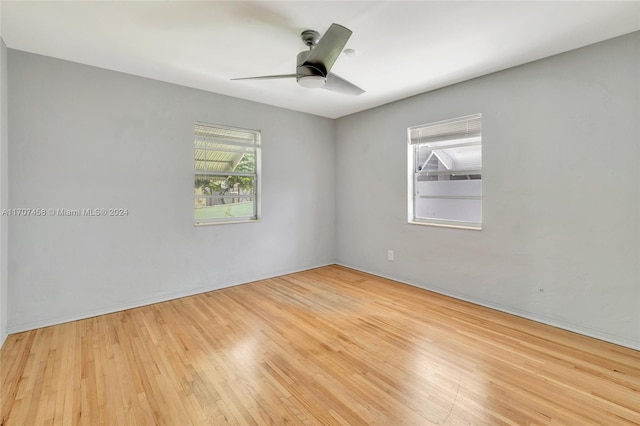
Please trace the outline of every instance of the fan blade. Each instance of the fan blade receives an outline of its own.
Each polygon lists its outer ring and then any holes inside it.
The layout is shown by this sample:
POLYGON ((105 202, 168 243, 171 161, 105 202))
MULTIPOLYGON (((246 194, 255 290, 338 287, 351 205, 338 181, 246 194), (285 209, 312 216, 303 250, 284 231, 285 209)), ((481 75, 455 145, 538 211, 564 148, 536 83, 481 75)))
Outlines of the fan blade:
POLYGON ((333 23, 310 52, 304 63, 323 69, 326 75, 330 70, 345 46, 352 33, 352 31, 340 25, 333 23))
POLYGON ((279 75, 261 76, 253 77, 235 78, 230 79, 232 80, 243 80, 264 79, 277 79, 294 78, 299 76, 296 74, 287 74, 285 75, 279 75))
POLYGON ((323 88, 332 91, 347 95, 352 95, 357 96, 365 92, 364 90, 357 86, 344 79, 333 73, 328 73, 327 80, 323 88))

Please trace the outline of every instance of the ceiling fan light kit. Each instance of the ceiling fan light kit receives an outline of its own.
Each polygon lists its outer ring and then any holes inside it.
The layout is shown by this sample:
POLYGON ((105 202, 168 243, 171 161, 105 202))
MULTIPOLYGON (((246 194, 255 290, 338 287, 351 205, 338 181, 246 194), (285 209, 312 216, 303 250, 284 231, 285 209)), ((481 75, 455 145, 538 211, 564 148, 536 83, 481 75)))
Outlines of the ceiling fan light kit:
POLYGON ((301 86, 307 88, 322 88, 326 82, 326 78, 322 76, 309 75, 307 76, 297 76, 297 83, 301 86))
POLYGON ((322 38, 316 30, 304 30, 300 36, 304 44, 309 47, 308 51, 300 52, 297 56, 295 74, 237 78, 231 80, 262 79, 282 79, 295 77, 299 86, 307 88, 321 88, 343 94, 358 96, 366 91, 330 72, 336 60, 343 50, 352 33, 349 29, 337 24, 333 23, 322 38))

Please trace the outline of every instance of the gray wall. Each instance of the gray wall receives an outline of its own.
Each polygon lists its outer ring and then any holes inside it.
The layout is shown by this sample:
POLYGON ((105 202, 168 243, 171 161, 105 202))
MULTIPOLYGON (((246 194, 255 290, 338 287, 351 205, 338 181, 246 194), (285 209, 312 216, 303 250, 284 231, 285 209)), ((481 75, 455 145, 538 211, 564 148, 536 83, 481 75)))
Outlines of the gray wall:
POLYGON ((334 262, 335 242, 335 155, 334 124, 332 120, 9 49, 8 54, 9 107, 10 207, 79 208, 128 207, 128 217, 12 217, 9 233, 9 285, 8 330, 13 332, 209 290, 334 262), (256 223, 193 227, 193 127, 197 121, 261 130, 263 143, 262 222, 256 223))
MULTIPOLYGON (((5 44, 0 36, 0 211, 8 207, 8 150, 7 83, 7 49, 5 44)), ((8 273, 7 252, 8 230, 8 217, 3 215, 0 218, 0 348, 5 341, 7 334, 7 301, 8 281, 7 277, 8 273)))
MULTIPOLYGON (((640 348, 640 34, 637 33, 439 90, 334 121, 146 79, 11 50, 2 59, 0 181, 3 207, 7 205, 7 148, 10 156, 9 206, 66 208, 127 207, 130 215, 122 218, 16 217, 9 220, 8 295, 1 293, 0 318, 8 312, 9 333, 195 293, 336 261, 346 265, 635 348, 640 348), (483 231, 468 231, 407 224, 406 127, 481 112, 483 116, 483 231), (263 222, 194 228, 192 224, 192 127, 195 120, 263 130, 263 222), (395 262, 386 261, 387 248, 395 250, 395 262)), ((7 220, 0 222, 0 239, 6 239, 7 220)), ((1 243, 2 257, 7 259, 6 243, 1 243)), ((3 290, 8 281, 0 274, 3 290)))
POLYGON ((339 119, 336 126, 337 180, 337 261, 342 264, 632 347, 640 349, 640 107, 640 32, 584 48, 339 119), (483 231, 458 230, 407 224, 407 127, 477 113, 483 113, 483 231), (387 249, 395 250, 395 262, 386 261, 387 249))

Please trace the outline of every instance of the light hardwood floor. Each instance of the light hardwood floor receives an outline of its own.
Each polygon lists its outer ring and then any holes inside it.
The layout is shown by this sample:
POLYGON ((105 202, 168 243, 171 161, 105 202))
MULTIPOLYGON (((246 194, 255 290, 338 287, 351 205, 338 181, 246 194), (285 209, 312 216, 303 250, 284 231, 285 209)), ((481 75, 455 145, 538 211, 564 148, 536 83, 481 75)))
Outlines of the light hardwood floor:
POLYGON ((11 335, 0 352, 2 412, 1 425, 72 424, 103 425, 154 424, 178 425, 197 424, 368 424, 391 425, 534 424, 611 425, 640 424, 640 352, 610 344, 338 266, 331 266, 117 313, 11 335))

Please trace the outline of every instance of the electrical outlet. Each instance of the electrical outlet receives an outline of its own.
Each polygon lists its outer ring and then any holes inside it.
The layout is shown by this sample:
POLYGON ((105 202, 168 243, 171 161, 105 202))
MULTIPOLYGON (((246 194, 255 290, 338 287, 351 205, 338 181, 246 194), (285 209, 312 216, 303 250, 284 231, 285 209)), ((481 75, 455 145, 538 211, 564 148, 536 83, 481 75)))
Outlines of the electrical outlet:
POLYGON ((394 251, 392 250, 388 250, 387 258, 389 261, 393 261, 394 259, 394 251))

